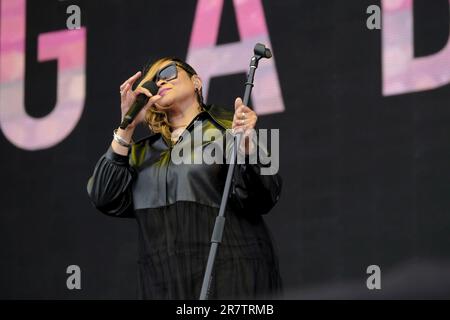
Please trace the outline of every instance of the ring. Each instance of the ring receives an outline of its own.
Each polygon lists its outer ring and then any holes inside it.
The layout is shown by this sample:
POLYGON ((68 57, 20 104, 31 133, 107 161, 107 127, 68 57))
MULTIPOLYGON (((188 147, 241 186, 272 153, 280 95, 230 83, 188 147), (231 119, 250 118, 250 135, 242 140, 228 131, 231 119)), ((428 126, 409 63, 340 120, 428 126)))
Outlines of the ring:
POLYGON ((241 121, 241 125, 245 124, 245 120, 243 118, 241 121))

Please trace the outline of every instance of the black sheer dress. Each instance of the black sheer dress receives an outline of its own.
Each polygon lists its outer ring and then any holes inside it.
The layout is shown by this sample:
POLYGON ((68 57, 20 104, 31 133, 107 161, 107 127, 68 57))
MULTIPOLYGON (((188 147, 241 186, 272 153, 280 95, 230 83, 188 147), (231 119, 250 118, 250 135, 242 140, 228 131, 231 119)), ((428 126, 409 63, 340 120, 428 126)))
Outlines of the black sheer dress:
MULTIPOLYGON (((98 210, 110 216, 135 218, 138 224, 139 252, 138 263, 140 299, 198 299, 209 252, 211 236, 220 205, 228 164, 174 164, 171 160, 172 145, 160 134, 154 134, 135 143, 127 156, 117 154, 110 147, 97 163, 87 186, 91 201, 98 210)), ((262 216, 270 211, 278 200, 281 189, 281 179, 278 174, 261 176, 260 171, 264 165, 259 162, 255 164, 236 164, 225 217, 226 221, 222 242, 216 257, 209 299, 279 298, 282 288, 277 259, 271 236, 262 216)), ((209 105, 186 128, 176 145, 181 145, 190 136, 199 122, 202 129, 217 128, 225 137, 227 128, 231 128, 232 113, 221 107, 209 105)), ((207 146, 215 142, 211 141, 192 147, 198 151, 204 151, 207 146)))

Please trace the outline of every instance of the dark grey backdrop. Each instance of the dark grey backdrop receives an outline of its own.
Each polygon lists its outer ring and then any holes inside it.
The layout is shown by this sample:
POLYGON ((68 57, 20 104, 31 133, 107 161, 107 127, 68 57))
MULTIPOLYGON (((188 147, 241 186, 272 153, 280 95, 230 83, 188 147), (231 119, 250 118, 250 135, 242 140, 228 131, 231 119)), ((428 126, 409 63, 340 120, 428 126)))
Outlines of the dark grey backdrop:
MULTIPOLYGON (((366 267, 374 263, 382 267, 382 292, 393 295, 414 291, 431 296, 443 282, 438 280, 413 281, 419 277, 444 278, 450 271, 444 264, 450 256, 450 89, 448 85, 435 90, 391 97, 381 96, 381 31, 368 31, 365 25, 367 5, 380 4, 380 0, 331 1, 295 0, 267 1, 263 2, 286 109, 285 113, 260 116, 260 127, 280 128, 281 146, 281 173, 284 185, 280 202, 266 218, 278 248, 283 279, 291 297, 307 297, 313 291, 316 297, 336 297, 357 292, 368 297, 376 297, 378 293, 365 290, 366 267)), ((49 113, 56 100, 56 62, 36 63, 37 34, 64 28, 67 4, 78 4, 82 10, 82 24, 87 27, 87 98, 82 118, 70 136, 55 147, 35 152, 19 150, 0 135, 1 156, 0 273, 0 298, 134 298, 136 290, 136 226, 133 220, 109 218, 96 211, 89 202, 85 186, 97 160, 107 149, 120 116, 118 86, 152 57, 175 55, 186 58, 196 1, 47 1, 28 1, 27 15, 26 108, 30 115, 40 117, 49 113), (66 287, 66 267, 72 264, 80 265, 82 272, 82 290, 69 291, 66 287)), ((425 55, 442 50, 448 38, 449 10, 447 0, 415 0, 416 56, 425 55)), ((242 94, 245 74, 213 79, 208 100, 232 106, 235 97, 242 94)), ((219 43, 239 41, 232 4, 226 0, 219 37, 219 43)))

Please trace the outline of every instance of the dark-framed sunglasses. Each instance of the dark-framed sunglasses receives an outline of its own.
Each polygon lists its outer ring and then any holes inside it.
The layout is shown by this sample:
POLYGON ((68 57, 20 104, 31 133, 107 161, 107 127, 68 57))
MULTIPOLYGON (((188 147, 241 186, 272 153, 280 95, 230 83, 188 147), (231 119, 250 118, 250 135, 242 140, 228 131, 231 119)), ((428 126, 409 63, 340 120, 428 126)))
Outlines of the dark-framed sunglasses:
MULTIPOLYGON (((175 79, 178 77, 178 71, 177 66, 179 66, 176 62, 172 62, 157 72, 153 80, 157 84, 159 80, 168 81, 175 79)), ((180 66, 180 68, 185 69, 180 66)), ((189 73, 187 70, 185 71, 189 73)))

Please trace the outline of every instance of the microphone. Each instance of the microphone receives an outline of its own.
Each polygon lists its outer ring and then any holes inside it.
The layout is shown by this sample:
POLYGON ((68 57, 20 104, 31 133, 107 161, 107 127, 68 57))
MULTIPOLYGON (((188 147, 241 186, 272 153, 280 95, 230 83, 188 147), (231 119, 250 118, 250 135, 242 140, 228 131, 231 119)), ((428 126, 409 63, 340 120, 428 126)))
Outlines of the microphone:
POLYGON ((258 56, 263 57, 268 59, 272 57, 272 55, 271 50, 264 45, 265 44, 257 43, 254 48, 254 54, 258 56))
MULTIPOLYGON (((142 109, 147 103, 149 99, 149 97, 142 93, 138 94, 135 101, 126 114, 119 127, 124 130, 134 119, 139 113, 142 109)), ((158 91, 158 87, 154 81, 146 81, 142 86, 150 91, 152 95, 156 95, 158 91)))

